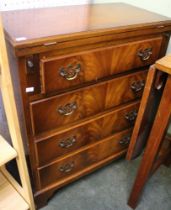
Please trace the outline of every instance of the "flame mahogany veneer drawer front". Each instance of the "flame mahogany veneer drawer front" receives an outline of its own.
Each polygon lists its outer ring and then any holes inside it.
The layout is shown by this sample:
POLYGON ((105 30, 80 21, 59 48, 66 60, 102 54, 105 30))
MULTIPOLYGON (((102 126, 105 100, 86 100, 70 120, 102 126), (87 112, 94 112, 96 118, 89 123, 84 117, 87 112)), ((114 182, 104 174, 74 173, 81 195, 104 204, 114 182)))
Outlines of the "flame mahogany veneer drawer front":
POLYGON ((78 151, 73 154, 69 155, 51 163, 49 165, 39 168, 38 171, 40 178, 41 186, 42 188, 66 178, 73 174, 82 170, 105 159, 111 156, 116 154, 116 158, 117 157, 117 153, 121 152, 122 150, 126 150, 129 144, 128 142, 131 134, 131 129, 129 129, 113 135, 96 143, 84 148, 83 149, 78 151))
POLYGON ((91 81, 96 81, 101 78, 127 71, 136 68, 146 66, 155 62, 156 59, 158 58, 163 38, 161 37, 158 37, 150 39, 144 40, 131 42, 124 44, 112 46, 107 48, 91 50, 91 51, 60 57, 44 58, 41 59, 40 64, 42 91, 42 93, 49 93, 55 91, 64 89, 78 85, 84 83, 91 81))
POLYGON ((101 112, 124 103, 128 102, 141 97, 143 90, 144 84, 146 79, 147 71, 142 71, 120 77, 114 79, 94 86, 83 88, 80 90, 75 91, 49 98, 34 102, 30 104, 31 113, 32 119, 32 125, 33 131, 35 135, 45 131, 52 130, 60 126, 68 124, 87 117, 101 112))
POLYGON ((83 146, 87 145, 111 135, 119 131, 132 127, 136 118, 137 113, 139 108, 139 102, 134 102, 125 106, 121 106, 115 109, 111 112, 104 116, 103 114, 100 118, 96 119, 89 123, 89 121, 83 125, 78 124, 77 128, 71 128, 66 132, 61 133, 63 134, 54 135, 50 138, 46 138, 36 143, 37 153, 37 161, 39 166, 49 163, 54 160, 60 156, 65 155, 78 149, 83 146))

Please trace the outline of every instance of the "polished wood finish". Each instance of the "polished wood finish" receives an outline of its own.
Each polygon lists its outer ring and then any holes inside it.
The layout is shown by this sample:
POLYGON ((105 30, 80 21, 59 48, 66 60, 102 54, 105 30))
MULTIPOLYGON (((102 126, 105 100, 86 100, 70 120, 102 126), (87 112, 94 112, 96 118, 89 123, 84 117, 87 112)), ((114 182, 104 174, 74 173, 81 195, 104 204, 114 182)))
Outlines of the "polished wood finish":
MULTIPOLYGON (((158 89, 156 89, 155 82, 157 76, 155 67, 151 66, 148 74, 145 89, 142 98, 138 114, 138 119, 136 120, 134 129, 132 135, 132 139, 128 149, 127 156, 127 160, 129 160, 133 159, 137 157, 142 153, 147 141, 150 130, 155 117, 155 114, 159 105, 163 89, 162 88, 158 89)), ((159 86, 161 85, 160 83, 159 86)))
POLYGON ((114 135, 94 144, 90 146, 77 151, 74 155, 72 154, 58 160, 54 162, 39 169, 40 178, 41 182, 41 188, 42 188, 62 179, 65 179, 65 177, 82 170, 83 169, 112 155, 121 151, 127 147, 129 143, 125 144, 121 144, 120 141, 125 137, 130 137, 130 130, 128 131, 124 131, 118 134, 114 134, 114 135))
POLYGON ((86 118, 87 119, 82 119, 75 122, 71 123, 68 124, 49 131, 48 132, 44 132, 38 135, 34 136, 33 140, 36 142, 39 142, 43 140, 55 136, 53 135, 58 135, 62 133, 67 132, 71 130, 87 124, 95 121, 96 120, 100 120, 100 119, 111 115, 117 112, 118 113, 123 110, 125 109, 127 112, 125 112, 125 119, 131 123, 133 123, 136 117, 137 110, 136 107, 139 107, 140 100, 136 100, 130 103, 121 105, 118 107, 113 108, 108 110, 86 118), (131 120, 127 119, 130 114, 131 120), (131 109, 131 107, 135 107, 135 109, 131 109), (129 113, 128 110, 129 110, 130 110, 129 113))
POLYGON ((47 164, 48 163, 52 161, 56 158, 62 155, 64 155, 76 150, 77 149, 84 146, 100 140, 115 133, 130 127, 133 126, 135 119, 131 122, 125 118, 126 115, 132 111, 136 110, 138 113, 139 103, 139 102, 136 103, 132 103, 120 109, 115 109, 114 112, 107 116, 103 117, 103 114, 100 119, 95 120, 91 123, 87 123, 74 129, 71 128, 69 131, 61 133, 60 135, 55 135, 47 139, 45 138, 38 141, 38 139, 36 144, 37 152, 37 157, 39 165, 47 164), (61 147, 61 142, 72 141, 71 139, 75 139, 72 146, 71 144, 69 147, 61 147))
MULTIPOLYGON (((34 186, 35 199, 39 208, 45 203, 55 190, 87 174, 124 155, 128 147, 118 147, 114 136, 127 129, 131 129, 136 118, 148 67, 158 59, 165 54, 171 31, 171 20, 162 16, 124 4, 113 4, 87 5, 41 9, 3 12, 4 27, 6 31, 6 37, 9 46, 11 65, 19 68, 11 72, 15 78, 18 72, 19 76, 28 141, 28 146, 34 186), (70 157, 81 161, 74 173, 63 177, 60 173, 55 174, 62 163, 64 171, 74 167, 66 165, 70 157), (90 154, 96 154, 98 150, 102 151, 95 157, 90 154), (18 22, 14 26, 13 21, 18 22), (30 25, 26 24, 29 20, 30 25)), ((17 87, 16 82, 13 87, 17 87)))
POLYGON ((117 78, 102 84, 97 85, 84 88, 82 90, 71 92, 53 97, 30 103, 32 123, 32 128, 35 135, 55 128, 93 115, 108 109, 130 101, 136 99, 140 97, 145 83, 146 76, 146 72, 142 72, 132 74, 122 77, 117 78), (141 86, 136 91, 134 88, 138 82, 142 82, 142 88, 141 86))
POLYGON ((35 200, 39 207, 41 207, 47 204, 47 199, 51 197, 56 190, 76 180, 81 177, 86 175, 100 168, 105 165, 110 163, 113 161, 118 159, 122 157, 126 154, 127 149, 128 148, 124 149, 119 152, 115 153, 112 155, 98 162, 93 164, 74 174, 65 178, 65 179, 58 181, 60 182, 55 182, 55 183, 41 190, 36 192, 35 195, 35 200))
POLYGON ((100 4, 95 5, 91 4, 85 5, 65 7, 61 7, 41 9, 37 9, 6 12, 2 13, 5 25, 5 28, 9 35, 11 40, 16 47, 27 46, 36 44, 40 44, 41 39, 48 39, 51 35, 51 39, 58 38, 68 39, 79 38, 79 35, 85 34, 86 35, 92 36, 101 32, 107 32, 111 33, 111 28, 115 29, 113 30, 119 29, 125 32, 128 28, 132 28, 132 30, 140 30, 144 25, 152 27, 159 25, 170 24, 170 19, 166 17, 138 8, 122 3, 116 4, 100 4), (56 20, 60 20, 58 24, 56 24, 56 20), (30 28, 26 23, 30 22, 30 28), (19 38, 26 38, 24 39, 17 39, 19 38), (17 27, 14 27, 17 23, 17 27), (44 15, 42 18, 42 13, 44 15))
POLYGON ((101 49, 92 50, 87 52, 79 53, 68 56, 57 57, 49 58, 41 58, 41 70, 42 89, 42 93, 47 93, 52 92, 58 90, 65 89, 83 83, 91 81, 96 81, 102 78, 107 76, 116 74, 127 71, 131 69, 148 65, 154 63, 156 59, 159 55, 160 50, 162 41, 162 37, 155 38, 133 42, 101 49), (149 55, 145 60, 140 55, 141 51, 143 55, 143 53, 148 49, 150 50, 149 55))
POLYGON ((156 61, 155 65, 157 69, 160 69, 162 71, 168 73, 166 74, 171 74, 171 55, 168 55, 156 61))
MULTIPOLYGON (((130 196, 128 201, 128 205, 132 207, 133 209, 136 208, 137 204, 146 182, 152 173, 154 173, 159 166, 166 161, 168 157, 170 158, 171 151, 169 145, 163 152, 163 148, 164 143, 163 143, 168 125, 170 121, 171 109, 171 97, 170 93, 171 85, 171 75, 167 75, 166 85, 165 82, 165 76, 162 82, 163 77, 158 80, 157 74, 162 75, 163 70, 163 66, 167 66, 165 73, 170 67, 167 63, 170 63, 169 58, 171 57, 167 57, 158 62, 158 64, 162 63, 162 66, 160 70, 160 65, 155 66, 150 70, 146 86, 142 101, 142 104, 144 103, 143 101, 147 101, 145 107, 146 109, 149 98, 149 90, 153 88, 160 89, 162 90, 162 93, 159 105, 156 110, 154 122, 151 122, 151 128, 148 133, 149 136, 146 136, 147 140, 147 145, 144 152, 141 164, 136 177, 130 196), (159 71, 158 73, 156 70, 156 66, 159 71), (162 61, 167 61, 165 63, 162 61)), ((143 136, 140 131, 137 127, 138 131, 134 131, 134 135, 132 136, 130 148, 130 153, 128 153, 128 158, 131 158, 134 151, 132 148, 136 144, 135 139, 143 141, 144 136, 143 136)), ((142 123, 141 112, 139 117, 139 114, 136 122, 137 126, 142 123)), ((143 118, 149 119, 145 112, 142 114, 143 118)))

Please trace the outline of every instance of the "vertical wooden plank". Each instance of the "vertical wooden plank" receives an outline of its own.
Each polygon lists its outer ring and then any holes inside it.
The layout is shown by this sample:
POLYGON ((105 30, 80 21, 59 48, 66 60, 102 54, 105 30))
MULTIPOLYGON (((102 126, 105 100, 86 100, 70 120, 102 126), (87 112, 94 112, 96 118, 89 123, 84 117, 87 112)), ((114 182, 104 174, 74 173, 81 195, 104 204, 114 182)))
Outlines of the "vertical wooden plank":
POLYGON ((149 177, 153 171, 156 158, 159 153, 165 132, 170 118, 171 112, 171 96, 170 92, 171 88, 171 75, 169 75, 164 89, 160 104, 158 109, 156 115, 151 131, 149 136, 148 141, 143 157, 134 185, 128 202, 128 205, 132 207, 132 208, 136 208, 137 203, 144 187, 149 177))
POLYGON ((163 91, 163 87, 159 88, 161 89, 156 89, 155 84, 154 84, 157 77, 159 77, 159 73, 156 69, 154 65, 150 67, 147 78, 146 83, 141 101, 141 102, 138 114, 134 128, 130 143, 127 154, 127 160, 129 160, 133 159, 137 157, 142 153, 147 142, 147 141, 151 128, 153 122, 158 108, 163 91))
POLYGON ((17 158, 17 164, 19 169, 19 173, 21 178, 22 186, 24 190, 24 194, 23 196, 30 206, 30 209, 33 210, 35 209, 34 204, 31 187, 25 157, 23 145, 20 128, 17 113, 13 90, 12 83, 9 66, 7 53, 4 35, 1 17, 0 18, 0 71, 1 69, 0 76, 0 83, 2 94, 3 101, 7 119, 8 124, 11 137, 14 148, 17 152, 18 157, 17 158))

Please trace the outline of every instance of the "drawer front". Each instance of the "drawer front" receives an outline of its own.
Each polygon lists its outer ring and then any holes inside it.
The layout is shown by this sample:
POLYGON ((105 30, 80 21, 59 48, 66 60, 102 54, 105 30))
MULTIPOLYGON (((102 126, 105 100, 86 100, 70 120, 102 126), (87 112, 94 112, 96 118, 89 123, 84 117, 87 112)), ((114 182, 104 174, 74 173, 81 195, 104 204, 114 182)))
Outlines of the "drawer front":
POLYGON ((104 83, 94 86, 62 95, 57 96, 31 103, 31 106, 32 126, 34 134, 38 134, 58 127, 84 118, 98 113, 121 104, 131 101, 140 97, 143 91, 144 84, 146 77, 147 71, 143 72, 136 73, 117 78, 109 82, 104 83))
POLYGON ((49 163, 54 160, 60 156, 67 154, 76 150, 82 147, 107 137, 115 133, 128 128, 132 127, 136 118, 135 114, 130 120, 125 117, 132 113, 138 113, 139 103, 132 103, 124 107, 117 109, 112 113, 107 116, 97 119, 92 122, 76 127, 78 128, 71 129, 67 132, 58 135, 54 135, 53 137, 45 139, 36 143, 38 165, 41 166, 45 164, 49 163))
POLYGON ((76 55, 56 58, 42 58, 40 62, 41 69, 41 73, 42 93, 47 93, 59 90, 66 89, 70 87, 76 86, 80 84, 92 81, 96 81, 101 78, 127 71, 136 68, 145 66, 154 63, 158 57, 162 41, 162 37, 158 37, 151 39, 145 40, 132 42, 120 45, 110 47, 103 49, 99 49, 93 50, 89 52, 81 53, 76 55))
POLYGON ((40 179, 41 185, 42 188, 61 180, 87 167, 121 151, 126 149, 128 146, 131 133, 130 129, 116 134, 88 147, 87 147, 83 150, 79 152, 64 158, 50 165, 45 167, 38 170, 39 172, 40 179))

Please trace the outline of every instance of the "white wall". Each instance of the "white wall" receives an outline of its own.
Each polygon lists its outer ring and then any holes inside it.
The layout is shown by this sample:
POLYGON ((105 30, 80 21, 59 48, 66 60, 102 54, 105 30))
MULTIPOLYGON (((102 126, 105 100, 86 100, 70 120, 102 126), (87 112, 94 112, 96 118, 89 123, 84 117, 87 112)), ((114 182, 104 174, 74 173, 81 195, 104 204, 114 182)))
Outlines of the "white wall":
POLYGON ((67 5, 71 5, 86 4, 90 2, 92 0, 0 0, 0 9, 3 10, 8 10, 23 9, 32 8, 47 7, 60 6, 67 5))

